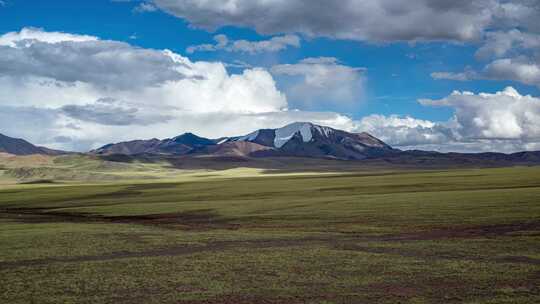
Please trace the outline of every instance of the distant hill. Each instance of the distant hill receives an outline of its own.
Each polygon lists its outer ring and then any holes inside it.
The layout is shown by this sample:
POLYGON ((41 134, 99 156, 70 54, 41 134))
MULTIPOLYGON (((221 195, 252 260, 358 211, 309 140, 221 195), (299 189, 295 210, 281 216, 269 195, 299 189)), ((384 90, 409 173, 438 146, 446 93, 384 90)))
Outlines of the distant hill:
POLYGON ((383 161, 388 164, 400 165, 403 164, 411 166, 422 167, 487 167, 509 166, 518 165, 536 165, 540 164, 540 151, 530 151, 513 153, 509 154, 492 152, 480 153, 457 153, 453 152, 447 153, 443 153, 431 151, 413 150, 409 151, 403 151, 392 155, 388 155, 378 158, 379 161, 383 161))
POLYGON ((0 152, 7 153, 15 155, 31 155, 35 154, 50 155, 57 155, 64 154, 67 152, 56 150, 54 150, 43 147, 36 146, 22 139, 9 137, 0 133, 0 152))

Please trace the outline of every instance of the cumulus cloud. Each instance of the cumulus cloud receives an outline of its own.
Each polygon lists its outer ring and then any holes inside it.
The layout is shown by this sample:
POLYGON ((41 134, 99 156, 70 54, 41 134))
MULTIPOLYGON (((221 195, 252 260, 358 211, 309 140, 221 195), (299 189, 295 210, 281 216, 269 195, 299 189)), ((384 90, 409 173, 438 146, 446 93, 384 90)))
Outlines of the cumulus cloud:
POLYGON ((402 117, 395 115, 386 116, 374 114, 369 116, 364 117, 358 121, 355 129, 367 132, 396 147, 411 147, 419 145, 425 145, 429 144, 442 146, 454 139, 454 135, 449 123, 445 124, 437 123, 426 120, 416 119, 409 116, 402 117))
POLYGON ((449 1, 438 1, 422 0, 418 1, 396 0, 348 0, 338 1, 308 0, 272 1, 263 0, 211 1, 185 0, 153 0, 155 5, 168 13, 187 20, 194 26, 212 30, 228 25, 254 28, 261 34, 300 33, 307 35, 366 41, 407 41, 440 40, 469 41, 480 38, 483 31, 495 23, 501 23, 501 20, 510 23, 519 18, 533 18, 524 14, 534 3, 519 2, 510 6, 503 0, 449 1))
POLYGON ((540 87, 540 62, 535 61, 525 57, 513 58, 497 59, 486 66, 483 72, 484 78, 499 80, 514 80, 525 84, 534 85, 540 87))
POLYGON ((228 73, 225 64, 218 62, 193 61, 172 52, 138 48, 125 43, 101 40, 95 37, 45 31, 36 29, 24 29, 19 32, 0 35, 0 105, 0 130, 9 135, 25 138, 35 143, 52 147, 84 151, 107 143, 138 138, 169 137, 188 131, 194 131, 209 137, 216 137, 246 133, 261 127, 275 127, 298 120, 308 120, 343 128, 352 128, 352 119, 339 114, 330 112, 312 112, 287 110, 289 105, 285 94, 278 90, 273 76, 264 68, 247 68, 237 75, 228 73))
POLYGON ((291 104, 305 108, 317 109, 322 107, 331 106, 334 108, 349 108, 361 102, 364 93, 365 79, 364 74, 365 68, 350 67, 340 63, 336 58, 330 57, 319 57, 317 58, 306 58, 297 63, 276 65, 271 68, 271 72, 275 75, 281 84, 281 88, 285 91, 291 104))
POLYGON ((460 92, 456 91, 447 97, 439 100, 421 99, 420 103, 424 105, 452 107, 455 111, 455 120, 459 125, 461 137, 469 139, 499 139, 530 140, 540 140, 540 99, 528 95, 524 96, 511 87, 507 87, 505 90, 493 94, 485 93, 475 94, 471 92, 460 92))
POLYGON ((540 98, 522 95, 513 88, 509 87, 502 91, 494 93, 455 92, 444 98, 437 100, 423 99, 418 101, 423 105, 451 107, 454 111, 454 115, 449 121, 437 122, 393 115, 388 116, 378 115, 370 115, 355 122, 355 130, 368 132, 380 138, 393 146, 403 149, 413 149, 436 150, 444 152, 475 152, 492 151, 511 152, 540 149, 540 98))
POLYGON ((97 40, 83 36, 59 33, 50 33, 39 30, 30 30, 24 29, 19 33, 9 33, 0 37, 0 75, 8 75, 12 77, 38 76, 68 83, 82 82, 109 88, 122 89, 129 89, 135 86, 153 86, 185 78, 187 73, 195 77, 187 68, 182 58, 177 57, 169 51, 160 51, 137 48, 123 42, 97 40))
POLYGON ((229 52, 239 52, 253 54, 267 52, 277 52, 285 49, 289 47, 300 47, 300 38, 295 35, 287 35, 272 37, 271 39, 259 41, 237 40, 231 40, 225 35, 216 35, 214 38, 216 44, 204 44, 191 46, 186 49, 189 54, 199 51, 208 51, 206 52, 222 50, 229 52))

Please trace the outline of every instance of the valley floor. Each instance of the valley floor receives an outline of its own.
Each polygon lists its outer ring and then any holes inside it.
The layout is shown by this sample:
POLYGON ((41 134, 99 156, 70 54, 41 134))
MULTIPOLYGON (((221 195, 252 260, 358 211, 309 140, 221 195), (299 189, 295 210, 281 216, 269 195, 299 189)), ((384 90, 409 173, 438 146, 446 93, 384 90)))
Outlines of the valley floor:
POLYGON ((408 170, 380 172, 368 170, 344 173, 309 174, 305 173, 275 175, 239 170, 232 174, 193 173, 173 179, 113 180, 101 184, 79 183, 35 183, 20 185, 6 183, 0 193, 0 303, 359 303, 540 303, 540 167, 513 167, 515 168, 434 170, 419 172, 408 170))

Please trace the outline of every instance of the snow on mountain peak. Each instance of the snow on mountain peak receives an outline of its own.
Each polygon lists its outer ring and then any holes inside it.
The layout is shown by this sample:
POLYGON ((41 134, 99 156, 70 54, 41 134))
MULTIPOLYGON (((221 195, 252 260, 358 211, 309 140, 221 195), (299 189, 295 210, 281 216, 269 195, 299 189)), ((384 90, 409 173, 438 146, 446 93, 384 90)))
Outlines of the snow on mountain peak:
POLYGON ((251 141, 255 140, 258 136, 260 131, 258 130, 237 139, 237 141, 251 141))
POLYGON ((320 134, 325 136, 326 137, 330 137, 328 136, 334 132, 334 129, 325 126, 313 125, 313 126, 320 134))
POLYGON ((300 132, 301 136, 302 136, 303 142, 309 142, 313 138, 312 134, 311 129, 313 125, 311 123, 301 122, 296 122, 275 130, 274 146, 277 148, 280 148, 288 142, 296 133, 300 132))
POLYGON ((265 137, 267 133, 262 131, 272 131, 273 138, 271 139, 272 143, 275 148, 280 148, 282 147, 297 134, 300 134, 302 141, 306 143, 312 141, 314 137, 322 136, 327 138, 336 131, 329 127, 321 126, 308 122, 295 122, 278 129, 259 130, 243 136, 232 139, 235 141, 247 141, 258 142, 260 136, 265 137))

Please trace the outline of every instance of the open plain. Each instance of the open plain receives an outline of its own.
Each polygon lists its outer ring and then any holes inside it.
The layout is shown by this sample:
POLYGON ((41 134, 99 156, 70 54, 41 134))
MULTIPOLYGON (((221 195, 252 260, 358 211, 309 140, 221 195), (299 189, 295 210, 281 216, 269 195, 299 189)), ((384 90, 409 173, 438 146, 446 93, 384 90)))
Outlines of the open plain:
MULTIPOLYGON (((275 172, 248 168, 217 171, 176 171, 176 176, 162 166, 130 164, 107 168, 109 178, 115 169, 118 179, 71 181, 51 179, 44 174, 55 170, 11 170, 14 161, 3 166, 9 174, 31 171, 49 178, 16 183, 5 175, 0 193, 0 303, 368 303, 540 303, 540 169, 535 167, 429 170, 417 171, 401 169, 374 170, 368 168, 351 172, 275 172)), ((74 158, 38 162, 37 166, 71 166, 74 158)), ((78 166, 89 163, 76 158, 78 166)))

